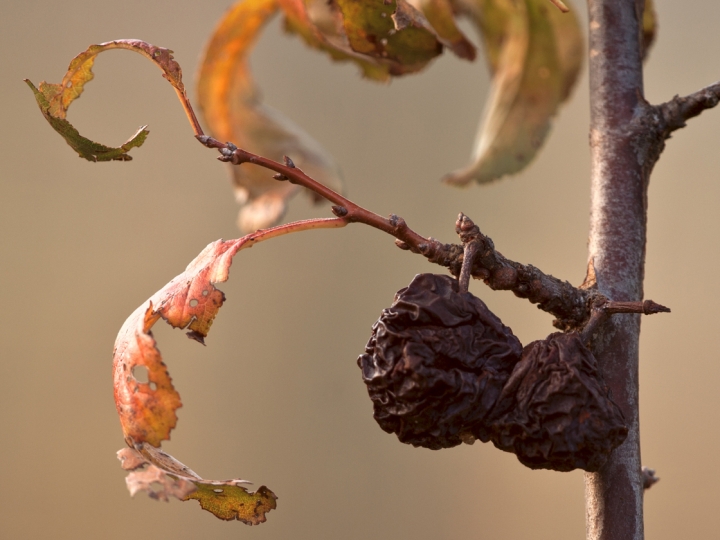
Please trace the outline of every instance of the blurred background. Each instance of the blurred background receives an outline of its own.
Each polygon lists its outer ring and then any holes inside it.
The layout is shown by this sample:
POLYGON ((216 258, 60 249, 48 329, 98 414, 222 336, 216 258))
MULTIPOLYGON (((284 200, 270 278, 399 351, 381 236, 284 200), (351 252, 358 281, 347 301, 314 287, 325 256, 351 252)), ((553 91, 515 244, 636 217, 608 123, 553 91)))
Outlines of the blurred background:
MULTIPOLYGON (((91 163, 80 159, 45 122, 23 80, 59 82, 71 58, 91 44, 119 38, 139 38, 174 50, 193 97, 193 75, 205 40, 231 2, 107 2, 1 1, 0 279, 4 282, 0 374, 1 467, 0 534, 3 538, 310 539, 578 539, 584 537, 583 474, 530 471, 509 454, 480 443, 437 452, 403 445, 378 427, 356 363, 375 319, 416 273, 440 271, 421 258, 398 250, 390 237, 362 225, 283 237, 239 254, 222 289, 228 297, 203 347, 159 322, 154 333, 183 402, 176 430, 164 448, 207 478, 243 477, 268 486, 279 496, 278 507, 259 528, 220 521, 191 502, 159 503, 142 494, 130 499, 115 452, 124 444, 112 397, 110 365, 114 337, 128 314, 177 274, 209 241, 239 237, 229 171, 195 140, 171 88, 149 61, 126 51, 105 52, 95 64, 96 77, 68 116, 82 134, 106 144, 118 144, 145 123, 152 134, 130 163, 91 163)), ((443 54, 426 72, 381 85, 361 80, 354 66, 335 63, 283 33, 276 19, 263 35, 251 63, 266 100, 318 138, 343 166, 347 195, 377 213, 402 215, 419 233, 454 242, 454 222, 459 210, 469 214, 504 254, 579 285, 585 274, 589 197, 588 104, 586 74, 558 118, 545 149, 524 173, 491 185, 460 190, 440 185, 438 178, 466 163, 489 84, 483 59, 471 64, 443 54)), ((719 263, 720 110, 707 112, 674 135, 654 173, 650 188, 646 296, 671 307, 673 314, 644 318, 641 342, 641 417, 643 461, 663 479, 646 494, 646 535, 654 540, 714 536, 719 527, 720 355, 716 331, 716 269, 719 263)), ((646 97, 655 104, 718 80, 720 3, 710 0, 687 3, 657 0, 659 35, 646 66, 646 97)), ((551 333, 551 317, 524 301, 474 282, 470 287, 526 343, 551 333)), ((298 196, 286 219, 331 215, 298 196)), ((585 5, 573 3, 585 21, 585 5)))

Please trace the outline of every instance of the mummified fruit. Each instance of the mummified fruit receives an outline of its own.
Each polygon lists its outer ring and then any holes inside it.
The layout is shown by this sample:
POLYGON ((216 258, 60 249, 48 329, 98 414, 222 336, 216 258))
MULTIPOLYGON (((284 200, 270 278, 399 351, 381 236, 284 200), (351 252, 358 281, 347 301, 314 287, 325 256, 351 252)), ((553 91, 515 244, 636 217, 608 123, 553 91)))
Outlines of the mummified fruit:
POLYGON ((568 471, 577 468, 595 472, 606 460, 611 451, 623 442, 628 432, 622 412, 608 396, 608 392, 601 379, 596 360, 577 334, 554 333, 544 340, 534 342, 525 347, 520 360, 506 384, 491 415, 489 428, 490 438, 497 448, 515 453, 521 462, 530 468, 568 471))
POLYGON ((484 441, 488 440, 485 421, 522 352, 522 344, 481 300, 469 293, 459 294, 457 280, 442 275, 418 274, 407 287, 397 292, 393 305, 384 310, 374 326, 365 353, 359 357, 358 364, 374 405, 374 417, 384 431, 397 434, 401 442, 433 449, 448 448, 461 444, 467 433, 484 441))

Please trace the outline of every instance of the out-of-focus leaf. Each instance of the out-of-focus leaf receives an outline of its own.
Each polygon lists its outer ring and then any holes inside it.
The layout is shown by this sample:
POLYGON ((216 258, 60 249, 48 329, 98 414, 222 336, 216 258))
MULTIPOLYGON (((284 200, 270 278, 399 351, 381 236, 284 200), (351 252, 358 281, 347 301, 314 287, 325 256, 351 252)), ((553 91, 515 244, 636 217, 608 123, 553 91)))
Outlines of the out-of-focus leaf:
POLYGON ((466 37, 458 27, 456 23, 452 6, 449 0, 409 0, 409 3, 422 12, 426 19, 432 26, 442 43, 450 48, 457 56, 471 61, 475 59, 476 55, 476 48, 466 37))
POLYGON ((397 75, 418 71, 425 67, 427 63, 443 51, 434 31, 422 14, 405 0, 335 0, 343 16, 343 25, 351 48, 358 53, 379 59, 387 59, 395 63, 391 73, 397 75))
POLYGON ((335 61, 351 61, 360 67, 363 76, 369 79, 382 82, 389 80, 393 67, 391 62, 385 59, 372 58, 353 51, 349 43, 343 27, 342 15, 335 4, 324 0, 278 0, 285 16, 285 29, 302 37, 309 46, 325 52, 335 61))
MULTIPOLYGON (((127 445, 141 453, 152 466, 129 477, 128 486, 132 494, 139 490, 147 490, 153 497, 167 500, 168 495, 184 499, 197 498, 202 506, 223 519, 238 519, 250 524, 264 521, 264 512, 274 507, 274 495, 264 487, 253 495, 238 486, 239 479, 221 483, 203 480, 193 471, 159 449, 161 442, 170 438, 170 432, 177 423, 176 411, 181 405, 180 397, 174 387, 151 331, 152 326, 162 318, 173 327, 187 329, 187 336, 203 344, 213 320, 226 297, 214 284, 227 280, 233 256, 240 250, 252 246, 265 232, 259 232, 231 241, 219 240, 208 245, 188 266, 185 271, 172 280, 130 315, 123 325, 116 340, 113 356, 113 377, 115 402, 127 445), (152 484, 157 481, 164 487, 159 491, 152 491, 152 484), (210 489, 202 486, 220 484, 224 487, 210 489), (191 493, 187 481, 192 482, 194 487, 191 493), (140 370, 145 370, 146 376, 140 376, 140 370)), ((128 448, 120 456, 125 468, 133 470, 145 465, 128 448)))
POLYGON ((654 5, 653 0, 645 0, 642 24, 642 56, 643 60, 647 59, 649 51, 655 40, 657 29, 657 17, 654 5))
POLYGON ((64 77, 60 84, 41 82, 38 89, 28 79, 24 80, 33 91, 41 111, 50 124, 80 156, 90 161, 131 160, 127 152, 132 148, 141 146, 149 133, 144 125, 132 137, 119 147, 109 147, 92 141, 82 136, 66 119, 67 110, 72 102, 81 96, 86 83, 94 78, 92 67, 97 55, 107 50, 116 49, 127 49, 141 54, 154 62, 163 71, 163 75, 174 87, 189 117, 191 115, 182 80, 182 71, 174 59, 170 50, 152 45, 140 40, 117 40, 91 46, 72 60, 64 77))
MULTIPOLYGON (((279 161, 287 154, 308 174, 323 184, 339 189, 339 169, 327 152, 303 130, 260 102, 259 94, 252 80, 248 63, 248 55, 261 29, 277 10, 277 0, 244 0, 234 5, 224 16, 207 45, 198 78, 198 98, 204 117, 213 136, 221 141, 230 141, 251 152, 279 161)), ((297 193, 298 187, 287 182, 277 182, 262 168, 232 166, 232 172, 235 184, 236 198, 242 206, 238 221, 240 228, 246 232, 271 225, 282 217, 286 209, 287 200, 297 193)))
POLYGON ((386 81, 391 77, 420 71, 442 50, 441 42, 453 46, 450 42, 442 39, 420 11, 405 0, 366 0, 349 2, 320 0, 278 0, 286 18, 286 29, 302 36, 309 45, 326 52, 335 60, 350 60, 359 65, 364 76, 373 80, 386 81))
POLYGON ((266 521, 266 513, 276 508, 277 496, 263 485, 255 492, 249 492, 243 485, 248 481, 237 479, 222 481, 204 479, 168 454, 147 444, 138 443, 135 448, 124 448, 117 453, 123 469, 131 471, 126 478, 126 483, 132 496, 141 491, 145 491, 152 498, 168 502, 170 496, 184 501, 194 499, 199 501, 202 508, 225 520, 238 520, 249 525, 256 525, 266 521))
POLYGON ((493 85, 475 143, 472 160, 468 167, 445 176, 444 181, 456 185, 465 185, 474 180, 481 184, 521 170, 532 160, 543 143, 549 130, 551 121, 562 101, 567 98, 576 80, 582 61, 583 40, 578 21, 573 13, 562 13, 548 4, 547 0, 454 0, 455 8, 469 15, 480 31, 493 79, 493 85))

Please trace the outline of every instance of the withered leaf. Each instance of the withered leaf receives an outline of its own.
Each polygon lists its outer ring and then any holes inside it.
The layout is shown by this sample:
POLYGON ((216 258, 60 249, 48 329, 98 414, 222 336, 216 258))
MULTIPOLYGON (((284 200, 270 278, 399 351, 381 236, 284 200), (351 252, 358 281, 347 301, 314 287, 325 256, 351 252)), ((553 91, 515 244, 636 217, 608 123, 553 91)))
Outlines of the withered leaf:
POLYGON ((152 498, 168 502, 170 496, 184 501, 191 500, 198 500, 202 508, 225 520, 238 520, 249 525, 256 525, 266 521, 266 513, 276 508, 277 496, 263 485, 256 492, 249 492, 242 484, 249 483, 244 480, 236 479, 221 481, 204 479, 165 452, 146 444, 138 443, 135 448, 124 448, 117 453, 123 469, 131 471, 125 479, 131 496, 143 490, 152 498))
POLYGON ((153 325, 162 318, 173 327, 187 329, 190 338, 203 343, 213 321, 225 298, 215 284, 227 280, 233 256, 240 250, 253 245, 261 232, 235 240, 214 242, 207 246, 188 266, 184 272, 176 277, 131 314, 118 333, 113 355, 113 374, 115 402, 126 442, 133 450, 127 449, 119 456, 128 469, 136 469, 143 464, 133 452, 139 451, 151 465, 141 471, 131 473, 127 480, 131 495, 140 490, 147 491, 152 497, 164 500, 171 496, 186 500, 190 498, 197 498, 203 507, 223 519, 236 519, 252 524, 264 521, 264 512, 274 507, 274 495, 267 488, 251 495, 234 480, 211 489, 205 486, 219 483, 204 480, 187 467, 159 449, 161 442, 168 439, 177 422, 176 410, 181 406, 180 396, 174 387, 151 332, 153 325), (140 382, 136 369, 147 369, 147 382, 140 382), (162 486, 160 490, 153 490, 157 482, 162 486))
POLYGON ((177 420, 175 412, 181 405, 180 396, 174 388, 151 331, 154 324, 162 318, 173 327, 187 329, 189 337, 203 343, 214 318, 225 299, 224 294, 213 284, 226 281, 232 258, 238 250, 251 246, 255 240, 252 234, 239 239, 230 241, 216 241, 207 246, 188 266, 184 272, 176 277, 131 314, 122 327, 116 340, 113 356, 114 391, 116 405, 126 440, 160 446, 161 441, 169 438, 170 431, 175 427, 177 420), (139 367, 147 369, 148 382, 140 382, 132 372, 139 367))
POLYGON ((186 329, 188 337, 202 343, 226 297, 215 285, 228 279, 230 266, 236 253, 261 241, 301 230, 343 227, 348 223, 341 219, 315 219, 295 222, 255 232, 238 239, 227 241, 219 240, 210 244, 178 275, 131 314, 120 329, 113 353, 113 381, 115 402, 126 443, 134 450, 124 450, 119 455, 126 469, 134 470, 143 465, 136 454, 138 452, 160 472, 150 467, 127 480, 131 493, 141 490, 151 490, 155 481, 164 487, 150 496, 165 499, 169 496, 198 499, 202 507, 223 519, 238 519, 248 524, 262 523, 266 511, 275 508, 275 495, 264 486, 255 493, 249 493, 238 485, 240 480, 221 482, 204 480, 190 469, 158 448, 162 441, 168 439, 177 422, 176 410, 181 406, 180 396, 174 388, 151 331, 154 324, 162 319, 175 328, 186 329), (190 479, 196 488, 190 493, 183 479, 190 479), (135 371, 146 370, 146 378, 135 371))
MULTIPOLYGON (((223 17, 207 45, 198 76, 198 98, 204 117, 213 136, 221 141, 230 141, 251 152, 279 161, 286 155, 290 156, 301 169, 321 183, 339 190, 340 176, 339 169, 327 152, 303 130, 260 102, 259 94, 251 78, 248 57, 258 35, 267 21, 277 12, 278 4, 276 0, 247 0, 236 3, 223 17)), ((242 205, 238 220, 241 230, 249 231, 272 225, 283 216, 288 200, 301 189, 288 182, 278 182, 262 168, 233 166, 232 170, 238 202, 242 205)))
POLYGON ((474 180, 480 183, 488 182, 522 170, 534 157, 546 138, 552 119, 562 101, 567 98, 576 80, 582 61, 583 40, 578 21, 573 12, 562 13, 544 0, 455 0, 454 5, 469 16, 480 31, 493 80, 492 88, 474 146, 472 161, 467 167, 447 175, 443 180, 454 185, 464 185, 474 180))
POLYGON ((149 133, 145 126, 141 127, 131 138, 118 147, 109 147, 92 141, 82 136, 66 119, 68 109, 72 102, 81 96, 86 83, 94 78, 92 67, 98 54, 111 49, 124 49, 139 53, 151 60, 163 71, 163 75, 174 87, 187 113, 191 115, 182 80, 182 73, 180 67, 174 59, 170 50, 152 45, 140 40, 117 40, 91 46, 72 60, 64 77, 60 84, 41 82, 38 89, 28 79, 24 80, 33 91, 42 114, 50 124, 80 156, 90 161, 105 161, 116 160, 125 161, 133 159, 127 154, 131 148, 141 146, 149 133))

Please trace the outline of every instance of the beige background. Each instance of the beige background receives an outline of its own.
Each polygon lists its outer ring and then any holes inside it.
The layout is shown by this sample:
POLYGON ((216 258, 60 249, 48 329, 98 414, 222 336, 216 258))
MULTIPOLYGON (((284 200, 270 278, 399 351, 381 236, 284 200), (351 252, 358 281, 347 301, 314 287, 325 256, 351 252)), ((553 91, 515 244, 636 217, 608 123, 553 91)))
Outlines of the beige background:
MULTIPOLYGON (((264 244, 239 255, 223 288, 228 296, 204 348, 160 324, 155 335, 185 404, 168 450, 206 477, 241 476, 269 486, 281 499, 266 524, 254 528, 218 520, 192 503, 158 503, 142 495, 130 499, 114 452, 124 446, 112 398, 110 359, 116 332, 133 309, 180 271, 209 241, 236 237, 236 208, 225 168, 194 139, 171 89, 151 63, 125 51, 104 54, 96 64, 96 78, 70 112, 70 120, 87 136, 115 145, 147 122, 152 135, 131 163, 92 164, 78 158, 46 124, 21 78, 59 82, 70 59, 90 44, 117 38, 139 38, 174 49, 190 83, 204 41, 230 2, 108 2, 5 0, 0 5, 0 137, 0 275, 2 279, 0 390, 1 471, 0 534, 1 538, 308 539, 578 539, 584 537, 583 474, 526 470, 513 456, 481 444, 437 452, 404 446, 376 426, 356 362, 376 317, 415 273, 437 270, 420 258, 397 250, 388 236, 359 225, 336 231, 309 232, 264 244)), ((523 174, 493 185, 458 191, 438 184, 440 175, 466 163, 487 87, 486 67, 443 56, 425 73, 384 86, 361 81, 354 66, 338 66, 283 34, 276 20, 263 37, 252 63, 267 100, 306 128, 332 152, 344 168, 347 191, 354 200, 381 214, 398 213, 423 234, 454 242, 453 222, 459 210, 470 214, 504 254, 578 284, 584 276, 588 214, 587 75, 558 119, 545 151, 523 174)), ((719 529, 720 355, 717 339, 718 191, 720 112, 713 110, 673 137, 651 181, 646 296, 672 307, 673 313, 643 321, 641 375, 641 412, 644 461, 663 479, 645 497, 648 539, 713 538, 719 529)), ((720 2, 657 0, 661 31, 647 67, 647 98, 654 103, 718 80, 720 2)), ((525 343, 549 334, 551 317, 507 293, 494 293, 476 281, 472 287, 525 343)), ((330 214, 297 198, 288 219, 330 214)))

